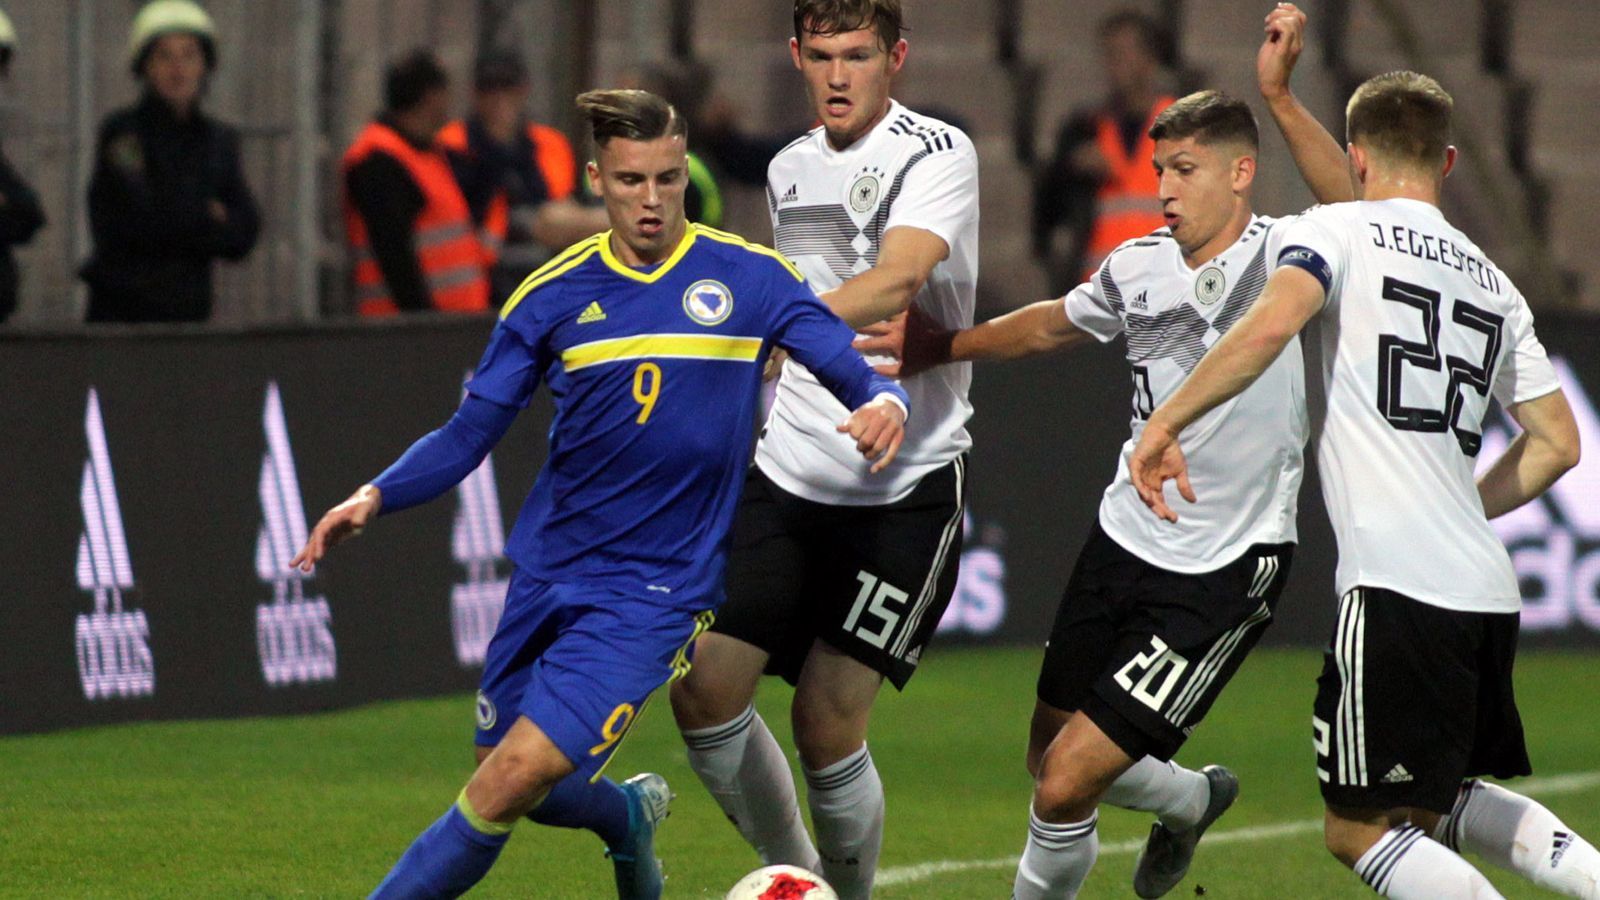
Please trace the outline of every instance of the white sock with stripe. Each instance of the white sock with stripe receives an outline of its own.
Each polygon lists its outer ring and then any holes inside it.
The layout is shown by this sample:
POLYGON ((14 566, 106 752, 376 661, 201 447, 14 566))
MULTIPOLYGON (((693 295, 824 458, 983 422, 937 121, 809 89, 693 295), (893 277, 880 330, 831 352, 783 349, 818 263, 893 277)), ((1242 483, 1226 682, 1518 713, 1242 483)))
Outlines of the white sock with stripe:
POLYGON ((764 864, 789 864, 815 870, 820 864, 800 812, 792 772, 783 751, 753 707, 749 707, 735 719, 711 728, 683 731, 691 766, 728 818, 759 855, 764 864))
POLYGON ((1482 874, 1464 859, 1443 845, 1428 838, 1420 827, 1405 825, 1386 832, 1356 863, 1355 872, 1380 895, 1397 900, 1503 900, 1502 896, 1482 874))
POLYGON ((867 748, 864 744, 858 751, 838 762, 815 772, 802 766, 808 786, 808 801, 821 859, 821 873, 843 900, 865 900, 870 897, 882 841, 885 805, 882 783, 867 748))
POLYGON ((1174 832, 1186 831, 1194 826, 1203 815, 1210 798, 1209 782, 1205 776, 1171 762, 1162 762, 1147 755, 1138 761, 1113 783, 1101 801, 1121 808, 1155 813, 1164 825, 1174 832))
POLYGON ((1076 897, 1098 855, 1097 812, 1083 822, 1060 824, 1043 822, 1030 807, 1029 836, 1016 873, 1012 896, 1013 900, 1069 900, 1076 897))
POLYGON ((1463 784, 1451 814, 1441 819, 1433 836, 1450 849, 1473 851, 1497 866, 1508 869, 1549 890, 1583 900, 1600 900, 1600 852, 1541 804, 1497 785, 1471 780, 1463 784))

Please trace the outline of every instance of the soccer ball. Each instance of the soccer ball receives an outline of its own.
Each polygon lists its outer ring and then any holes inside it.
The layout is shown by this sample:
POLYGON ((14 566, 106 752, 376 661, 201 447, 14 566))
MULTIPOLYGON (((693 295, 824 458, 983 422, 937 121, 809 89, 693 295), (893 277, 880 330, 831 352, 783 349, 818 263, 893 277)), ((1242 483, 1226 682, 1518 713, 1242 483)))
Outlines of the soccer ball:
POLYGON ((838 900, 838 895, 819 875, 799 867, 787 865, 774 865, 762 868, 744 877, 727 893, 725 900, 838 900))

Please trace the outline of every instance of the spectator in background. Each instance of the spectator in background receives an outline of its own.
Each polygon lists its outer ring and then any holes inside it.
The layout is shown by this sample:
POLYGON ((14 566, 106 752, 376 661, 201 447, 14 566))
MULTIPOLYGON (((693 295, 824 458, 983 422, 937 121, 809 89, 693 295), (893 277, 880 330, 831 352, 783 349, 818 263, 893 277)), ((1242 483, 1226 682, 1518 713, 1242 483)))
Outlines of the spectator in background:
POLYGON ((473 114, 468 120, 451 122, 440 132, 438 142, 445 150, 476 227, 495 297, 506 297, 526 275, 555 252, 609 227, 604 208, 582 205, 575 201, 578 167, 571 143, 560 130, 528 120, 526 110, 530 87, 528 72, 518 55, 498 51, 482 57, 476 65, 473 114))
POLYGON ((484 265, 485 251, 476 233, 468 203, 436 138, 447 122, 450 98, 448 75, 430 52, 418 49, 391 66, 385 76, 385 110, 361 132, 343 157, 347 238, 354 258, 357 313, 370 317, 420 311, 479 312, 489 308, 490 283, 484 265))
MULTIPOLYGON (((4 322, 17 308, 19 277, 12 250, 13 246, 27 243, 44 224, 45 218, 36 194, 13 168, 8 160, 0 152, 0 322, 4 322)), ((18 43, 13 22, 0 10, 0 83, 9 84, 9 68, 18 43)))
POLYGON ((1111 93, 1101 106, 1071 114, 1060 129, 1053 158, 1042 171, 1035 192, 1032 229, 1034 254, 1048 269, 1051 293, 1060 294, 1093 275, 1106 255, 1123 241, 1150 233, 1164 225, 1156 175, 1152 167, 1153 143, 1147 134, 1154 118, 1175 99, 1161 88, 1163 65, 1171 63, 1168 38, 1156 20, 1132 10, 1111 14, 1099 23, 1099 46, 1111 93), (1056 248, 1056 233, 1063 228, 1070 234, 1070 246, 1056 248))
POLYGON ((213 306, 212 260, 242 260, 254 246, 260 231, 260 215, 242 174, 238 132, 200 112, 207 79, 218 63, 215 30, 210 15, 190 0, 156 0, 141 8, 130 31, 130 66, 144 87, 137 105, 111 113, 102 124, 88 200, 94 250, 81 275, 90 287, 89 322, 205 321, 213 306))

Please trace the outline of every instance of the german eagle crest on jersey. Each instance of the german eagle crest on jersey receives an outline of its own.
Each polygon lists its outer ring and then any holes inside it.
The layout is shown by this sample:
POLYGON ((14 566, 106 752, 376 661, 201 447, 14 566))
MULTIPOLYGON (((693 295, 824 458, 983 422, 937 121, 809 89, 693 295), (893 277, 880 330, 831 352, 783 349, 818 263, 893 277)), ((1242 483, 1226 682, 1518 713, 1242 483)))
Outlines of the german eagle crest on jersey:
POLYGON ((1223 297, 1226 285, 1226 275, 1220 267, 1210 266, 1200 272, 1196 279, 1195 286, 1195 295, 1199 303, 1204 306, 1211 306, 1223 297))
POLYGON ((869 167, 861 172, 851 184, 848 201, 850 208, 857 213, 867 213, 876 207, 881 191, 880 171, 874 167, 869 167))

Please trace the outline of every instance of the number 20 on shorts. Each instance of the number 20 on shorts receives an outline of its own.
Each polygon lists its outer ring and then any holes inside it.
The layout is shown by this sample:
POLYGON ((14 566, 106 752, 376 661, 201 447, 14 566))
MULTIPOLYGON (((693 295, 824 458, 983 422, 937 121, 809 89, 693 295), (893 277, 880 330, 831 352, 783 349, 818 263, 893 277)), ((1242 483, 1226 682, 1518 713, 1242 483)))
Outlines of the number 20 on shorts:
POLYGON ((633 380, 633 398, 641 407, 636 419, 637 424, 642 425, 646 423, 650 416, 660 395, 662 380, 662 371, 655 362, 643 362, 636 369, 633 380))

